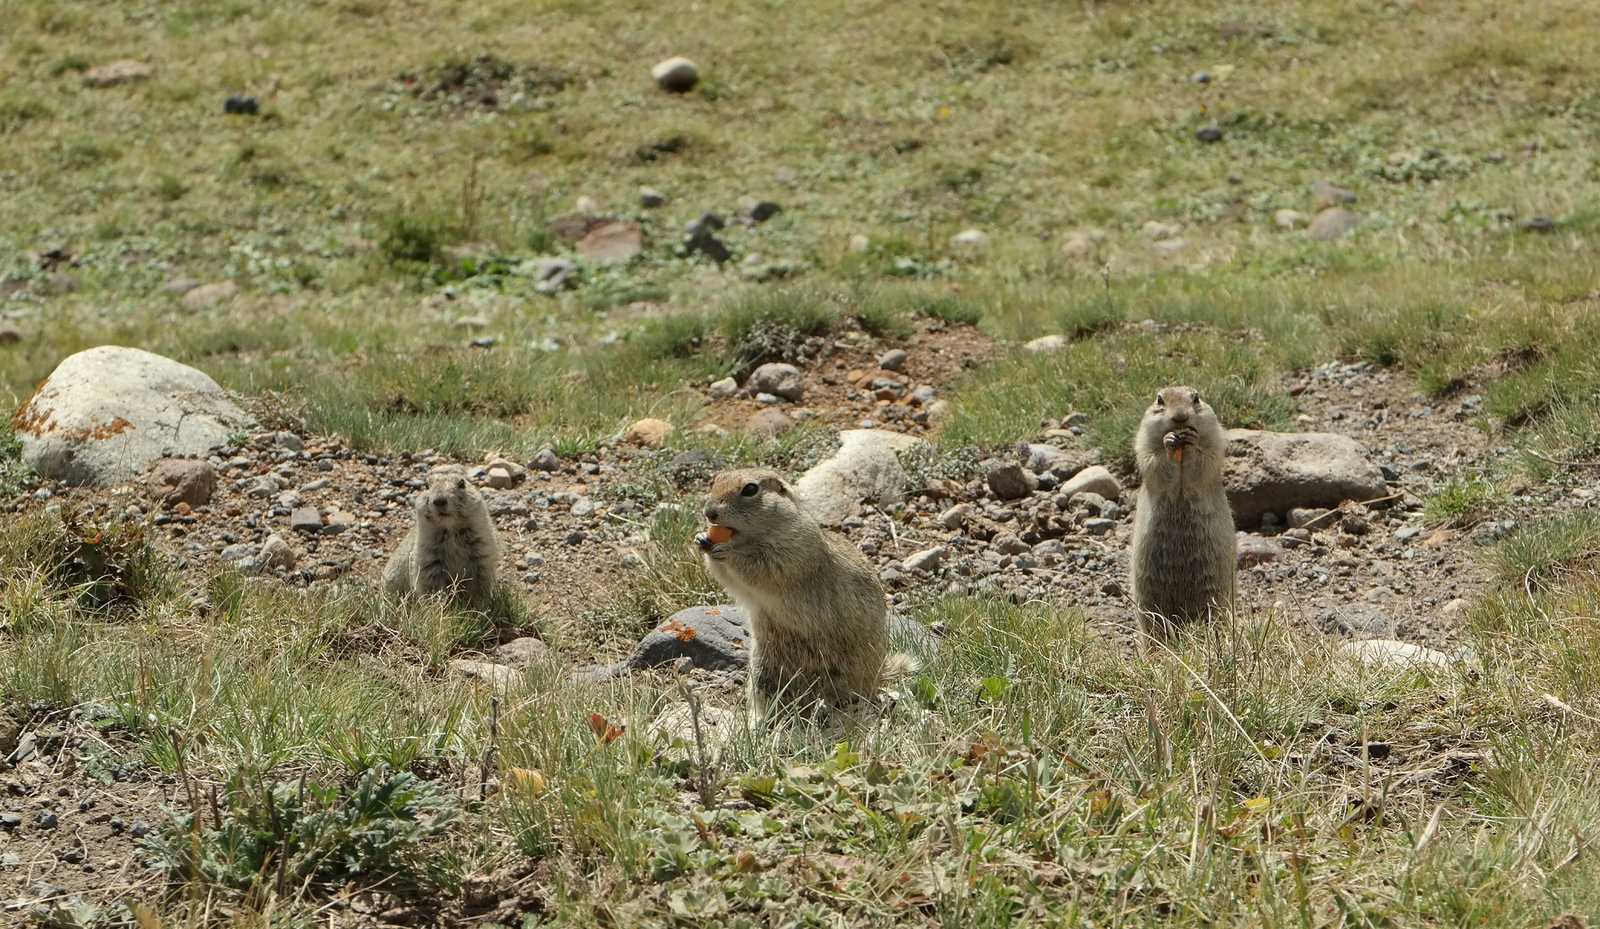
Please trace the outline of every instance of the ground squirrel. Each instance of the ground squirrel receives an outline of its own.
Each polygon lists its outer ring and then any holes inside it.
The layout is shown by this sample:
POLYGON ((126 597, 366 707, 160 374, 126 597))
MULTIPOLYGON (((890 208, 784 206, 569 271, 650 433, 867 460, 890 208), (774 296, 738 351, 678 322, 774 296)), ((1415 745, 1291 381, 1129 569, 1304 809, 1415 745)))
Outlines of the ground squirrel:
POLYGON ((383 578, 386 592, 397 595, 424 595, 449 590, 473 603, 486 599, 494 580, 498 548, 496 533, 483 498, 458 466, 443 466, 430 471, 427 489, 418 495, 414 505, 414 524, 389 561, 383 578))
POLYGON ((1130 562, 1130 584, 1142 628, 1163 634, 1169 624, 1201 619, 1232 608, 1235 589, 1236 545, 1232 517, 1222 480, 1227 438, 1215 413, 1192 387, 1178 386, 1161 389, 1141 421, 1133 446, 1140 480, 1130 562))
POLYGON ((888 646, 887 608, 883 589, 874 569, 860 552, 845 539, 824 530, 797 500, 782 476, 770 470, 732 470, 714 476, 704 512, 711 527, 696 539, 710 573, 749 615, 753 639, 749 675, 750 708, 757 718, 765 716, 775 703, 809 709, 819 701, 838 708, 858 697, 875 697, 884 675, 888 646))

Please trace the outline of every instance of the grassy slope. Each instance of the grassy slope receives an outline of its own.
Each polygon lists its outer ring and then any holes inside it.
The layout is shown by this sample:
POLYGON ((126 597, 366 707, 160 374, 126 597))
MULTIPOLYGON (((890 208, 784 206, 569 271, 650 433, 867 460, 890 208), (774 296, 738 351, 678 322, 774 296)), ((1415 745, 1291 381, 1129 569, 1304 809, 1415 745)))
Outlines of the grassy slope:
MULTIPOLYGON (((12 302, 27 341, 0 351, 4 387, 19 398, 67 352, 106 341, 134 343, 195 362, 242 391, 280 390, 316 427, 392 448, 521 449, 552 439, 581 448, 642 413, 694 416, 679 386, 735 367, 739 332, 724 314, 810 316, 817 292, 842 293, 846 311, 887 314, 934 300, 977 312, 992 337, 1085 334, 1055 357, 1013 356, 958 386, 948 441, 993 445, 1032 433, 1041 417, 1083 408, 1107 449, 1121 448, 1130 393, 1172 378, 1201 381, 1239 422, 1283 420, 1275 375, 1342 355, 1406 366, 1430 390, 1467 378, 1488 394, 1489 426, 1558 458, 1600 452, 1595 341, 1600 43, 1580 3, 984 4, 747 3, 666 8, 644 3, 13 3, 0 68, 0 274, 44 288, 28 252, 63 244, 81 259, 75 292, 12 302), (550 247, 543 225, 586 194, 627 215, 641 183, 668 191, 673 204, 643 218, 656 245, 626 270, 583 270, 584 286, 557 299, 533 296, 526 280, 458 283, 459 299, 434 309, 425 269, 388 262, 381 244, 402 216, 476 252, 529 257, 550 247), (574 83, 524 113, 453 113, 390 90, 398 73, 484 52, 571 72, 574 83), (775 198, 786 212, 731 245, 803 265, 807 281, 771 300, 670 252, 680 222, 749 194, 775 198), (1272 227, 1274 209, 1310 209, 1309 183, 1324 175, 1354 190, 1368 224, 1350 241, 1327 247, 1272 227), (708 78, 696 95, 666 99, 648 84, 648 64, 675 52, 697 58, 708 78), (175 275, 240 282, 232 306, 188 312, 160 287, 175 275), (156 78, 124 89, 82 89, 77 71, 123 55, 152 61, 156 78), (1186 251, 1158 260, 1139 230, 1151 218, 1185 225, 1186 251), (1086 226, 1107 232, 1096 261, 1065 260, 1059 242, 1086 226), (239 90, 262 95, 266 118, 225 118, 220 99, 239 90), (461 315, 483 315, 501 347, 467 351, 461 315), (1204 324, 1198 333, 1154 336, 1110 324, 1146 320, 1204 324), (972 225, 992 236, 981 253, 953 250, 948 236, 972 225), (685 151, 646 164, 634 151, 677 135, 685 151), (1540 214, 1560 221, 1553 235, 1517 233, 1515 222, 1540 214), (1209 147, 1191 133, 1214 119, 1228 135, 1209 147), (575 347, 554 355, 529 348, 552 335, 575 347), (845 249, 856 232, 875 243, 863 256, 845 249), (640 320, 631 300, 662 304, 640 320)), ((752 797, 758 810, 692 811, 702 767, 687 745, 654 759, 634 738, 597 748, 585 720, 596 711, 640 731, 666 694, 638 683, 586 689, 535 678, 502 710, 501 761, 543 771, 546 791, 509 791, 441 840, 422 879, 454 894, 464 880, 530 854, 549 867, 553 922, 623 924, 729 910, 748 922, 1006 924, 1532 925, 1560 911, 1600 912, 1587 846, 1600 799, 1587 761, 1596 751, 1595 528, 1577 523, 1505 546, 1504 591, 1476 608, 1473 660, 1458 671, 1374 678, 1269 625, 1146 662, 1098 646, 1073 613, 957 600, 931 610, 956 633, 890 731, 857 737, 846 752, 804 735, 742 744, 709 776, 721 797, 752 797)), ((439 674, 449 653, 483 632, 471 619, 425 608, 371 618, 356 594, 304 601, 227 577, 213 579, 202 617, 158 569, 129 607, 91 609, 68 576, 40 571, 66 545, 44 523, 7 533, 0 640, 6 698, 108 704, 152 765, 177 766, 176 730, 205 777, 319 775, 441 757, 467 770, 486 746, 487 699, 439 674)), ((213 874, 197 889, 232 896, 213 874)))

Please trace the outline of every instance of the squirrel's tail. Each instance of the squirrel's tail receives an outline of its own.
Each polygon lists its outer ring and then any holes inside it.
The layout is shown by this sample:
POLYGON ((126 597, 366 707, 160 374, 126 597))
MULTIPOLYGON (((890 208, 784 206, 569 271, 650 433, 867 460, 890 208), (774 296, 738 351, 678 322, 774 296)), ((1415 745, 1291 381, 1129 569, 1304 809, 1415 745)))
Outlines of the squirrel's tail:
POLYGON ((916 673, 921 670, 922 664, 918 658, 908 652, 894 652, 887 656, 884 663, 883 676, 884 682, 887 684, 916 673))

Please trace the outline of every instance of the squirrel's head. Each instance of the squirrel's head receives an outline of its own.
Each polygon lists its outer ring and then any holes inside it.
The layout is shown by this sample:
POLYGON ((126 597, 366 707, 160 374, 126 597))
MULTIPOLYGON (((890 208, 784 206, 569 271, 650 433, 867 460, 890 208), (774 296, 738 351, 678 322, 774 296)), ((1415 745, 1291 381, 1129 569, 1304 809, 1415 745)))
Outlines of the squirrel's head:
POLYGON ((1225 435, 1215 411, 1202 398, 1198 390, 1187 386, 1170 386, 1158 390, 1142 420, 1135 441, 1135 450, 1141 464, 1166 462, 1181 467, 1187 457, 1193 457, 1198 465, 1201 461, 1219 462, 1226 443, 1225 435))
POLYGON ((738 469, 719 473, 713 478, 703 513, 710 527, 695 538, 697 546, 712 559, 724 557, 743 546, 759 541, 764 531, 794 523, 805 517, 789 485, 778 472, 762 469, 738 469))
POLYGON ((464 470, 455 466, 442 466, 429 471, 427 487, 418 495, 415 504, 415 512, 419 520, 440 527, 449 528, 465 523, 473 508, 480 498, 468 480, 464 470))

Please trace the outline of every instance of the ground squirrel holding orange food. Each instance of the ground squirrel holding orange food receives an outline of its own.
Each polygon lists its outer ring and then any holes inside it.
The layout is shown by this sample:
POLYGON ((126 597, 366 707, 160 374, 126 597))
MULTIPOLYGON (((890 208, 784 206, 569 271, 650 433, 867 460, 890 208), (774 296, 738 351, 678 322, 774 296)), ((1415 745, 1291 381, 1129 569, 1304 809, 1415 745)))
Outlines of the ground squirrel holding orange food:
POLYGON ((393 595, 422 595, 452 591, 464 600, 481 603, 487 599, 493 584, 499 549, 497 536, 485 502, 460 466, 448 465, 431 470, 427 486, 414 501, 414 524, 390 559, 384 574, 385 591, 393 595))
POLYGON ((839 708, 860 697, 873 698, 883 680, 888 650, 887 605, 876 571, 862 554, 845 539, 822 529, 778 472, 744 468, 715 475, 704 510, 710 528, 696 539, 708 571, 749 615, 753 640, 749 673, 750 707, 757 717, 765 716, 775 703, 809 709, 818 701, 839 708))
POLYGON ((1130 585, 1142 629, 1160 635, 1172 624, 1201 620, 1232 610, 1235 594, 1236 540, 1231 512, 1223 484, 1227 437, 1215 412, 1191 386, 1161 388, 1141 421, 1134 442, 1136 468, 1140 476, 1130 561, 1130 585))

